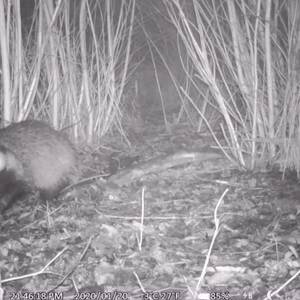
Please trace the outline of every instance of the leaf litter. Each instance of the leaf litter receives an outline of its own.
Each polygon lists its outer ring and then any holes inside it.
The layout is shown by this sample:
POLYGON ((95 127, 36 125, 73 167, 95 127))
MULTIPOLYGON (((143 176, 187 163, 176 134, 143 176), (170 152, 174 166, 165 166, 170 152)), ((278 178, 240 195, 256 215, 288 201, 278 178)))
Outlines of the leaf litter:
POLYGON ((2 288, 7 289, 38 291, 49 291, 54 288, 70 295, 88 287, 98 288, 111 287, 126 291, 134 298, 147 291, 180 290, 186 298, 192 298, 192 292, 227 291, 231 295, 251 294, 254 299, 263 299, 268 292, 285 286, 279 294, 294 300, 300 288, 299 278, 284 286, 287 281, 299 272, 300 232, 299 222, 300 186, 298 182, 281 179, 281 175, 275 172, 243 172, 230 168, 204 172, 202 163, 191 163, 147 175, 125 187, 110 187, 94 184, 92 192, 89 185, 77 188, 73 194, 47 204, 33 201, 19 204, 2 223, 0 258, 2 288), (228 191, 218 209, 220 227, 209 258, 201 286, 196 290, 215 230, 214 210, 222 194, 228 187, 228 191), (34 274, 19 280, 18 276, 34 274))

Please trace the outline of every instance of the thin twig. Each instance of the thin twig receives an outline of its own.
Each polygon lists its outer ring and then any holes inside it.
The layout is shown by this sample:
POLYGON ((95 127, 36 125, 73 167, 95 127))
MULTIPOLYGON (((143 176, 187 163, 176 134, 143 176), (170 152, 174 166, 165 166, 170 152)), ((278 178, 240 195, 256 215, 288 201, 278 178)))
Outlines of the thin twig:
POLYGON ((74 264, 70 271, 66 274, 60 282, 53 288, 49 291, 52 291, 56 289, 63 284, 66 279, 75 271, 78 265, 82 260, 86 253, 91 243, 93 238, 94 238, 94 235, 90 237, 84 249, 81 254, 79 259, 76 264, 74 264))
POLYGON ((221 228, 220 227, 220 221, 217 214, 219 208, 225 196, 229 190, 228 187, 223 193, 218 201, 214 211, 214 217, 215 229, 214 234, 212 238, 208 252, 206 256, 205 262, 199 279, 197 284, 194 296, 196 297, 202 285, 202 283, 204 279, 211 254, 216 238, 221 228))
POLYGON ((39 271, 27 274, 20 276, 14 277, 7 279, 2 279, 0 283, 5 283, 13 281, 20 280, 25 278, 34 277, 43 274, 47 273, 51 274, 55 274, 51 272, 45 272, 46 269, 60 256, 67 250, 68 250, 69 247, 66 247, 62 250, 52 259, 39 271))

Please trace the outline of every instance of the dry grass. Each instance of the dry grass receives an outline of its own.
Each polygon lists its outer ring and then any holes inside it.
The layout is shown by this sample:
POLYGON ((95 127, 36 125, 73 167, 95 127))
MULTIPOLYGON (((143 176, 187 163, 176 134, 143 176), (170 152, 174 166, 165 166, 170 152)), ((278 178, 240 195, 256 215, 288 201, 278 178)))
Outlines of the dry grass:
MULTIPOLYGON (((269 1, 264 2, 260 1, 253 2, 243 1, 236 3, 229 1, 206 1, 180 2, 176 0, 164 2, 172 23, 176 28, 179 38, 196 76, 207 86, 212 96, 211 105, 217 105, 219 111, 223 117, 223 121, 220 125, 225 141, 226 153, 238 160, 242 165, 253 168, 262 159, 269 163, 279 157, 287 159, 282 166, 292 166, 299 170, 298 161, 290 147, 294 139, 298 140, 298 120, 297 122, 299 96, 295 89, 298 76, 291 70, 295 70, 295 53, 292 41, 297 41, 299 28, 298 3, 292 3, 284 1, 279 7, 269 1), (251 159, 245 159, 249 154, 251 159)), ((205 118, 199 110, 199 117, 205 118)), ((187 96, 190 102, 194 101, 187 96)))
POLYGON ((82 1, 79 7, 70 2, 58 1, 54 7, 52 1, 41 2, 35 7, 31 24, 22 23, 20 8, 17 3, 0 1, 0 7, 1 21, 6 18, 7 22, 2 24, 1 43, 2 71, 4 75, 2 83, 3 91, 3 119, 7 122, 21 120, 27 118, 43 119, 51 122, 55 128, 70 126, 75 138, 84 138, 90 142, 95 138, 99 138, 113 128, 122 133, 122 113, 119 106, 130 69, 131 53, 131 41, 135 12, 135 0, 120 3, 105 1, 94 3, 87 1, 82 1), (119 15, 113 14, 117 8, 119 15))

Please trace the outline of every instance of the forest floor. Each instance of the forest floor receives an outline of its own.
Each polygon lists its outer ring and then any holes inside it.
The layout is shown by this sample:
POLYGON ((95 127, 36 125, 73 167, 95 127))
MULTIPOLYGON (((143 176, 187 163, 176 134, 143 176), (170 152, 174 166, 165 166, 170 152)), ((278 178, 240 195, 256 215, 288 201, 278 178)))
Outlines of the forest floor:
POLYGON ((82 161, 90 174, 107 176, 126 170, 142 169, 147 161, 157 165, 156 172, 146 170, 137 178, 123 186, 97 179, 74 188, 71 192, 49 203, 43 203, 32 198, 14 206, 1 222, 0 243, 0 258, 1 282, 7 298, 20 297, 31 299, 56 299, 63 293, 65 299, 143 299, 147 300, 208 299, 266 299, 268 292, 291 300, 300 299, 300 185, 296 178, 282 179, 280 172, 270 171, 245 172, 231 165, 225 158, 217 163, 213 158, 209 160, 214 167, 204 165, 204 159, 163 167, 163 157, 182 151, 202 154, 202 148, 212 144, 210 137, 192 133, 184 126, 174 127, 168 134, 160 126, 149 128, 141 136, 134 137, 131 147, 125 146, 121 139, 104 141, 96 150, 82 149, 82 161))

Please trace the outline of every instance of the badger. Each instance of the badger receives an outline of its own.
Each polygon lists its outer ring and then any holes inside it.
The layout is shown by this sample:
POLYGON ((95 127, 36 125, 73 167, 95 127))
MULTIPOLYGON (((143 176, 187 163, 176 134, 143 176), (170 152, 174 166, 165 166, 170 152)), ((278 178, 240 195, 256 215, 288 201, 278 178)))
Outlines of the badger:
POLYGON ((35 120, 28 120, 17 123, 14 123, 0 130, 0 211, 3 212, 8 208, 16 201, 33 192, 39 192, 41 198, 48 199, 54 198, 64 187, 73 182, 78 176, 78 163, 76 150, 68 139, 60 132, 55 130, 43 122, 35 120))

